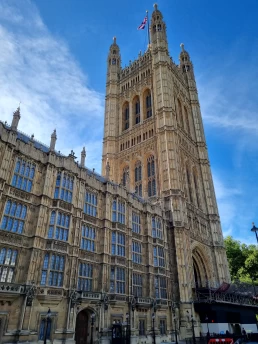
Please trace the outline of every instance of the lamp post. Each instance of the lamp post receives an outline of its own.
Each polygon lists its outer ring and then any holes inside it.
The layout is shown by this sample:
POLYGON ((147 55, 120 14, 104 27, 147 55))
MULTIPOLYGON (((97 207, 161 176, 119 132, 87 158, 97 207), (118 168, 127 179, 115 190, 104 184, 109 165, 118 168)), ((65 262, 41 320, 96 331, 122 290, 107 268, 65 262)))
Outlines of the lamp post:
POLYGON ((177 331, 177 324, 176 317, 175 313, 173 313, 174 321, 175 330, 175 334, 176 344, 178 344, 177 331))
POLYGON ((129 313, 126 313, 126 328, 127 326, 126 335, 126 343, 129 344, 130 344, 130 318, 129 313))
POLYGON ((192 330, 193 340, 193 344, 196 344, 196 341, 194 327, 194 319, 192 314, 191 316, 192 330))
POLYGON ((205 320, 207 324, 207 335, 209 335, 209 329, 208 322, 209 320, 207 314, 205 320))
MULTIPOLYGON (((190 319, 192 326, 192 330, 193 344, 196 344, 196 341, 194 327, 194 319, 192 313, 191 315, 191 319, 190 317, 191 321, 190 319)), ((188 309, 186 312, 189 314, 189 313, 188 309)))
POLYGON ((258 235, 257 231, 258 233, 258 228, 256 227, 254 223, 253 224, 252 222, 253 226, 251 229, 252 232, 255 232, 257 243, 258 245, 258 235))
POLYGON ((93 330, 95 318, 95 313, 92 313, 91 316, 91 337, 90 344, 93 344, 93 330))
POLYGON ((152 324, 153 338, 153 344, 156 344, 155 329, 155 313, 152 313, 152 324))
POLYGON ((51 311, 49 307, 45 320, 44 336, 44 344, 48 343, 47 342, 47 339, 48 327, 51 320, 51 311))

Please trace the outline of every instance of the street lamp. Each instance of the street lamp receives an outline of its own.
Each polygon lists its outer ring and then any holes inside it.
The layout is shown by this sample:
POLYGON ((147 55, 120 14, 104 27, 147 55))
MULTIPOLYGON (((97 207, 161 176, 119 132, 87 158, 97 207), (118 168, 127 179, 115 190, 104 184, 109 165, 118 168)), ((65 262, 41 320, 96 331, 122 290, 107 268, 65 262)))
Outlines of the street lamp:
POLYGON ((253 224, 252 222, 253 226, 251 229, 252 232, 255 232, 256 237, 257 241, 258 244, 258 236, 257 231, 258 233, 258 228, 256 227, 254 223, 253 224))
POLYGON ((51 320, 51 311, 49 307, 47 314, 45 318, 44 338, 44 344, 48 343, 47 342, 48 327, 51 320))
POLYGON ((192 328, 193 338, 193 344, 196 344, 196 341, 194 327, 194 319, 192 314, 191 317, 192 328))
POLYGON ((126 339, 127 344, 130 344, 130 320, 129 313, 126 313, 126 324, 127 328, 126 335, 127 339, 126 337, 127 341, 126 339))
POLYGON ((174 319, 175 333, 176 344, 178 344, 177 331, 177 323, 175 313, 173 313, 174 319))
POLYGON ((95 318, 95 313, 92 313, 91 316, 91 337, 90 344, 93 344, 93 330, 95 318))
MULTIPOLYGON (((194 319, 192 313, 191 316, 191 321, 190 319, 192 326, 192 332, 193 344, 196 344, 196 341, 194 327, 194 319)), ((185 311, 188 313, 189 315, 189 311, 185 311)))
POLYGON ((208 322, 209 320, 207 314, 205 320, 207 324, 207 337, 209 334, 209 329, 208 322))
POLYGON ((156 344, 155 329, 155 313, 152 313, 152 323, 153 337, 153 344, 156 344))

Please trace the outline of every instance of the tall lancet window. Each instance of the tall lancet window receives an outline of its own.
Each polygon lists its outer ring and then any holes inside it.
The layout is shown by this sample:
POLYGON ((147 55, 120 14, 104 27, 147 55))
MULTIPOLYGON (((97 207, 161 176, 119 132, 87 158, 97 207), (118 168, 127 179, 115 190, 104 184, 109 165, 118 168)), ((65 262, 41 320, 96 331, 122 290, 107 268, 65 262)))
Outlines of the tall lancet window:
POLYGON ((151 94, 150 90, 147 90, 144 95, 145 97, 145 117, 148 118, 152 117, 152 103, 151 94))
POLYGON ((122 177, 122 182, 123 186, 126 186, 128 181, 129 175, 129 168, 127 165, 125 168, 124 166, 122 177))
POLYGON ((156 195, 156 185, 155 168, 155 164, 154 157, 153 155, 149 157, 147 161, 147 166, 148 184, 148 197, 151 197, 156 195))
POLYGON ((74 178, 63 172, 58 172, 56 180, 56 183, 54 197, 56 199, 60 199, 70 203, 72 202, 73 189, 74 183, 74 178))
POLYGON ((140 161, 137 161, 135 165, 135 193, 140 196, 142 197, 142 165, 140 161))
POLYGON ((134 124, 139 124, 140 122, 140 100, 139 96, 136 96, 133 101, 134 115, 134 124))
POLYGON ((192 202, 193 202, 192 192, 191 177, 190 172, 188 166, 186 166, 186 174, 188 189, 189 201, 192 202))
POLYGON ((129 118, 129 104, 127 101, 123 106, 122 110, 123 122, 123 130, 125 130, 129 129, 129 123, 130 125, 129 118))
POLYGON ((184 108, 184 112, 185 118, 186 128, 185 128, 188 133, 189 135, 190 133, 190 128, 188 114, 188 112, 185 106, 184 108))
POLYGON ((196 199, 197 205, 200 209, 201 205, 200 196, 199 190, 198 179, 196 170, 194 168, 193 173, 193 179, 196 196, 196 199))
POLYGON ((179 124, 183 127, 181 128, 184 128, 184 123, 182 111, 182 106, 180 101, 179 98, 177 102, 178 112, 177 110, 178 114, 178 120, 179 124))

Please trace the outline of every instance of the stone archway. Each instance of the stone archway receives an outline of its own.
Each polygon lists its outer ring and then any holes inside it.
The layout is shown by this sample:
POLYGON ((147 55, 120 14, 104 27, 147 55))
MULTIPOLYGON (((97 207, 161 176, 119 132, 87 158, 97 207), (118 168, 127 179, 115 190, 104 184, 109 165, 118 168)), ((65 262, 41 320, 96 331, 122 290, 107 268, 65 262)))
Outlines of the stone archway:
POLYGON ((75 336, 75 343, 78 344, 89 344, 90 342, 90 312, 84 309, 83 310, 79 312, 76 319, 75 336))
POLYGON ((192 256, 193 268, 194 280, 196 288, 207 287, 211 281, 211 268, 209 259, 206 254, 204 254, 202 249, 198 246, 195 246, 192 250, 192 256))

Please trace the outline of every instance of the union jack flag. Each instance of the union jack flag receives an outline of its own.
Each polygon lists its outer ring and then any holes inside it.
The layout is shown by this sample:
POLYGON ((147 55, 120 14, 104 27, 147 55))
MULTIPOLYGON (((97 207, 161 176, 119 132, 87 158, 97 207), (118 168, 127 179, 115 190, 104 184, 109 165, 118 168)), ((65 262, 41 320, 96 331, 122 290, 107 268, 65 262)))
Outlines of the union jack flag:
POLYGON ((146 16, 138 28, 138 30, 143 30, 145 27, 148 20, 147 16, 146 16))

